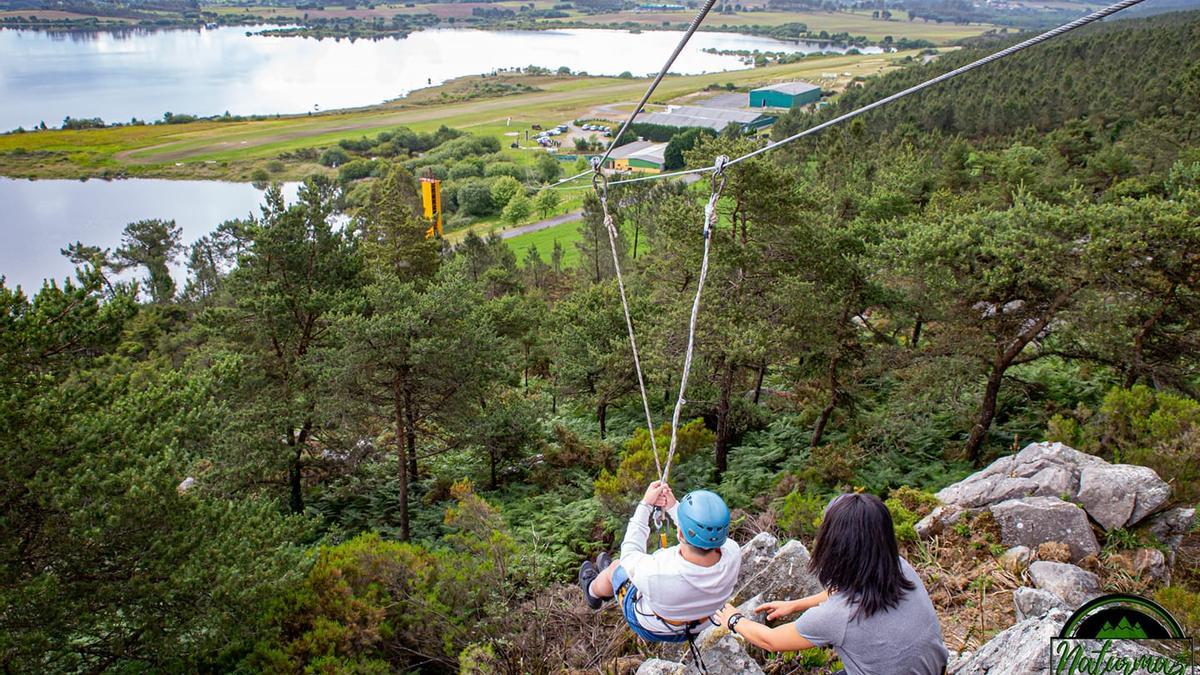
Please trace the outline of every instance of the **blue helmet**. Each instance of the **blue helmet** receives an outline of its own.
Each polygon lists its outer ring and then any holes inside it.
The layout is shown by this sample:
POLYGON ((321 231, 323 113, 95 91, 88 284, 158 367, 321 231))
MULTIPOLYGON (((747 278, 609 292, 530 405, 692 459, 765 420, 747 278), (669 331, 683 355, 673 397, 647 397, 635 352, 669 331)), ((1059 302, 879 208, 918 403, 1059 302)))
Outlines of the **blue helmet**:
POLYGON ((730 520, 730 511, 721 497, 713 492, 705 490, 696 490, 685 495, 679 502, 677 513, 678 525, 685 540, 691 545, 701 549, 713 549, 721 547, 727 539, 730 520))

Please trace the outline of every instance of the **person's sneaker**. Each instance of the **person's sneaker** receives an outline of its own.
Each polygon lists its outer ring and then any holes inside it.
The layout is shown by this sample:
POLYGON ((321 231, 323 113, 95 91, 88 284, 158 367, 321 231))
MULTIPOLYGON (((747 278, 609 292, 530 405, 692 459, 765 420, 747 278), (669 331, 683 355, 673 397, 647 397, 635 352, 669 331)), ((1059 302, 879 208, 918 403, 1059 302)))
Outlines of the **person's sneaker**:
POLYGON ((602 572, 610 566, 612 562, 611 556, 606 552, 601 552, 598 556, 595 565, 598 573, 602 572))
POLYGON ((592 581, 598 576, 598 572, 594 564, 590 560, 582 562, 578 576, 578 581, 588 605, 591 609, 596 610, 602 606, 603 601, 592 596, 590 592, 590 586, 592 581))

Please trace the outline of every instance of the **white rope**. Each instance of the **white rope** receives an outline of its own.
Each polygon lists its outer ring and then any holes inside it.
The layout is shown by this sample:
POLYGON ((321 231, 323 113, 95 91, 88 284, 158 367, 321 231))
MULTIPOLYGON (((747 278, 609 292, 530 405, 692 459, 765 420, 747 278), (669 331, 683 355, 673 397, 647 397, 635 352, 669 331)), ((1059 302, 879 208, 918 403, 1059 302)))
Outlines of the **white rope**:
MULTIPOLYGON (((1072 21, 943 74, 930 79, 785 138, 779 141, 757 149, 729 161, 727 166, 732 166, 860 115, 995 61, 1001 59, 1099 20, 1140 3, 1145 0, 1124 0, 1072 21)), ((614 181, 608 184, 614 185, 715 171, 716 165, 614 181)))
POLYGON ((702 261, 696 291, 691 310, 683 368, 680 381, 680 387, 672 418, 670 442, 666 462, 660 474, 660 480, 666 482, 669 476, 670 467, 677 448, 678 429, 694 353, 695 336, 702 293, 708 270, 713 230, 716 226, 718 217, 716 206, 725 184, 724 168, 727 164, 728 158, 720 155, 716 161, 711 195, 705 207, 703 232, 704 244, 702 261))
POLYGON ((593 180, 594 188, 599 198, 603 215, 603 222, 608 234, 615 272, 621 300, 640 392, 657 472, 662 475, 662 469, 655 437, 655 428, 653 424, 633 326, 619 259, 617 243, 619 234, 608 208, 606 181, 601 173, 595 173, 593 180))

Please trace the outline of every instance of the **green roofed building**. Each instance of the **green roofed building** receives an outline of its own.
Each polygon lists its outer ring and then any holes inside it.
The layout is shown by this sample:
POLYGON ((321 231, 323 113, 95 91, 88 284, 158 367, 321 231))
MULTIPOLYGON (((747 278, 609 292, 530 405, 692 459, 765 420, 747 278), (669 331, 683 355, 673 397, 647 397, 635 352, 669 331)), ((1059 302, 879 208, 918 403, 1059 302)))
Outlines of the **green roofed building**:
POLYGON ((821 90, 819 86, 803 82, 791 82, 762 87, 752 90, 749 94, 749 104, 751 108, 773 107, 778 108, 791 108, 801 106, 819 101, 821 97, 821 90))

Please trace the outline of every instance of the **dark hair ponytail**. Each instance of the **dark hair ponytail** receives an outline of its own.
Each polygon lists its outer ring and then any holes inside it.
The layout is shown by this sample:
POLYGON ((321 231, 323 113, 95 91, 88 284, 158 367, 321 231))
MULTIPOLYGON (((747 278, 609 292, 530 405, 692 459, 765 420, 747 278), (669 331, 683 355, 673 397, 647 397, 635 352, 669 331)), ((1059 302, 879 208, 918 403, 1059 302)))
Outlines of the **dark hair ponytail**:
POLYGON ((847 601, 858 604, 853 615, 859 620, 896 606, 905 593, 915 589, 915 585, 903 576, 892 519, 881 499, 871 494, 851 493, 838 496, 829 504, 816 536, 810 567, 825 588, 845 595, 847 601))

